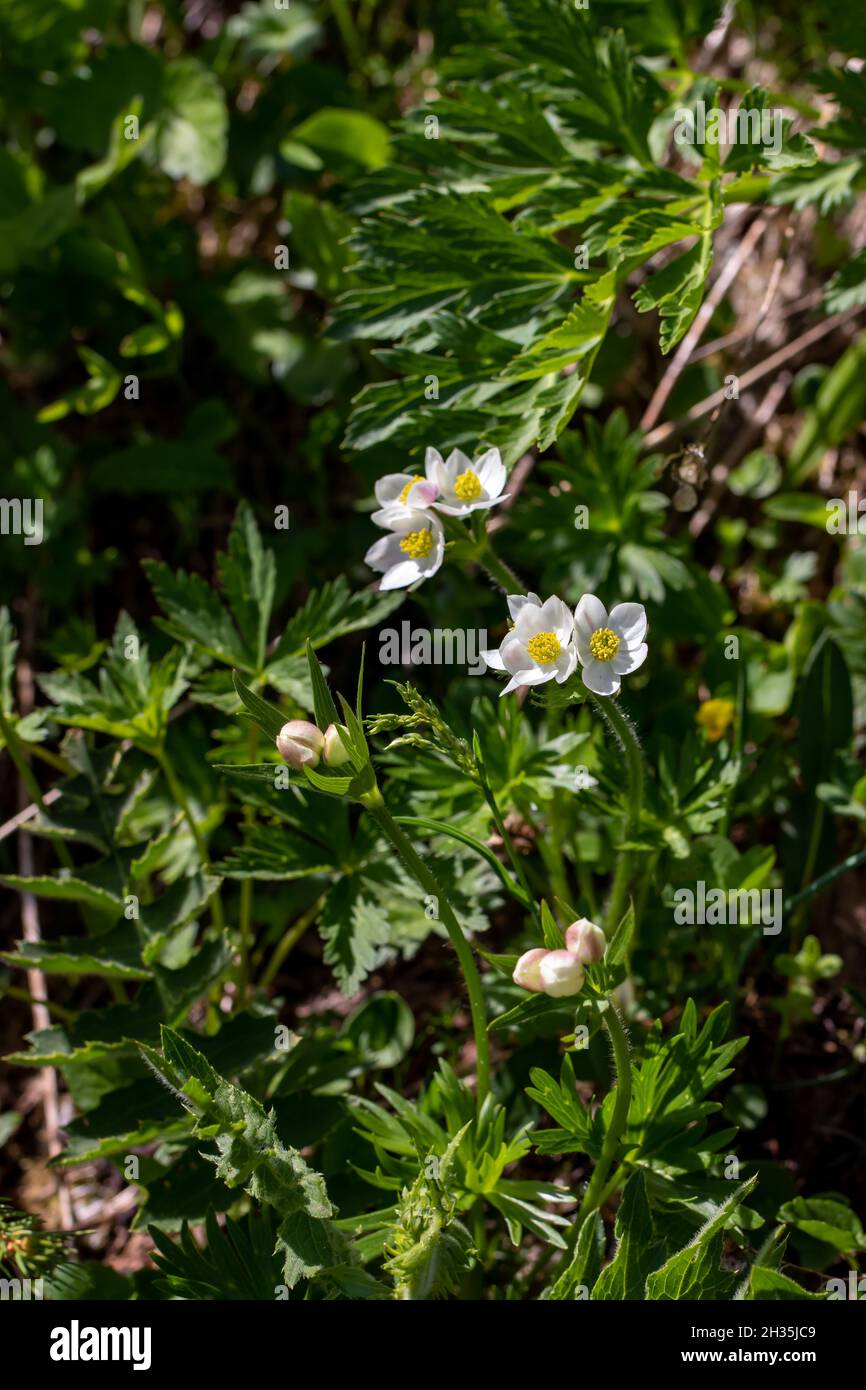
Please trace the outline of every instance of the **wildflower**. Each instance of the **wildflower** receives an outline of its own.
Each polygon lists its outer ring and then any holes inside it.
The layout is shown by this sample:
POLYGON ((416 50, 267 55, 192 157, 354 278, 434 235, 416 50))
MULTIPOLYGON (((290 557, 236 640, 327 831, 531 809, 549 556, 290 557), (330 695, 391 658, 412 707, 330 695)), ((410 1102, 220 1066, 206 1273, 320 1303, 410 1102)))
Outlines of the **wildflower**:
POLYGON ((490 448, 473 464, 461 450, 455 449, 445 461, 435 448, 427 448, 425 466, 427 479, 435 485, 439 495, 435 503, 436 509, 446 515, 465 517, 475 510, 488 509, 506 499, 503 490, 507 475, 498 448, 490 448))
POLYGON ((436 484, 419 474, 398 473, 386 475, 375 483, 375 493, 380 509, 372 514, 372 520, 378 525, 387 528, 391 520, 415 511, 426 510, 435 499, 438 491, 436 484))
POLYGON ((522 953, 515 966, 512 977, 515 983, 526 989, 540 993, 543 989, 540 972, 541 962, 548 953, 542 948, 535 948, 522 953))
POLYGON ((587 918, 581 918, 571 924, 567 929, 565 935, 566 949, 583 964, 588 965, 601 960, 606 950, 606 940, 604 932, 587 918))
POLYGON ((643 664, 648 650, 644 638, 648 627, 644 606, 637 603, 622 603, 614 607, 609 614, 599 599, 592 594, 584 594, 575 611, 575 628, 577 655, 583 669, 583 680, 588 689, 601 696, 611 696, 619 693, 622 676, 633 672, 643 664))
POLYGON ((491 669, 510 673, 511 679, 502 691, 503 695, 523 686, 540 685, 554 678, 560 685, 575 671, 577 660, 574 644, 574 622, 571 612, 561 599, 552 596, 543 603, 536 594, 524 596, 509 596, 507 602, 514 625, 497 650, 484 651, 480 654, 491 669))
POLYGON ((710 742, 717 742, 724 736, 733 720, 735 707, 732 701, 720 698, 715 698, 702 702, 696 716, 697 723, 704 731, 710 742))
POLYGON ((345 726, 332 723, 327 728, 324 735, 324 762, 331 767, 343 766, 349 760, 349 754, 340 735, 340 730, 347 734, 345 726))
POLYGON ((581 962, 569 950, 548 950, 539 964, 539 972, 543 992, 554 998, 573 996, 579 992, 583 983, 583 968, 581 962))
POLYGON ((366 553, 365 562, 372 568, 384 575, 380 586, 383 591, 407 587, 415 582, 429 578, 440 569, 444 556, 444 535, 440 521, 427 510, 410 510, 400 515, 391 512, 388 521, 383 523, 391 533, 378 540, 366 553))
POLYGON ((276 739, 277 750, 289 766, 299 769, 304 766, 315 768, 319 762, 325 745, 324 737, 316 725, 304 720, 293 720, 283 725, 276 739))

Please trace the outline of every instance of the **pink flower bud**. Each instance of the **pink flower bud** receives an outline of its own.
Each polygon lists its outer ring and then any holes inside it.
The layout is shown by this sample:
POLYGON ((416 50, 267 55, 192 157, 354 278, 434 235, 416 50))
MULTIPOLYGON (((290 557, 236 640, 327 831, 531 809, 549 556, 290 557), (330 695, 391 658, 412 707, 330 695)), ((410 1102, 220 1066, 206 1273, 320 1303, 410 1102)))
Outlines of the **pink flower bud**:
POLYGON ((566 947, 578 960, 587 965, 601 960, 606 950, 606 940, 604 932, 587 918, 581 918, 570 925, 565 933, 566 947))
POLYGON ((522 954, 516 964, 512 977, 515 983, 528 990, 540 993, 543 989, 539 967, 547 952, 541 948, 533 948, 522 954))
POLYGON ((349 754, 340 736, 340 730, 346 731, 344 726, 331 723, 324 733, 324 759, 326 764, 331 767, 339 767, 349 761, 349 754))
POLYGON ((554 998, 573 996, 579 992, 583 983, 583 969, 579 960, 565 949, 546 952, 539 966, 539 970, 543 992, 554 998))
POLYGON ((277 750, 289 766, 299 769, 304 766, 316 768, 324 747, 324 737, 316 725, 304 720, 295 720, 285 723, 276 739, 277 750))

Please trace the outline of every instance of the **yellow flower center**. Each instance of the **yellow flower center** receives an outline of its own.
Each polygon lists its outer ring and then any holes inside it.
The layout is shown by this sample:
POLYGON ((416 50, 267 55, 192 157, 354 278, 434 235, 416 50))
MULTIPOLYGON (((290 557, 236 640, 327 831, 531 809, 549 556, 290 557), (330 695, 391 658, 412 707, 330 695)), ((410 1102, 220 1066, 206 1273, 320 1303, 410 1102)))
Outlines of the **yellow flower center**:
POLYGON ((617 655, 620 645, 620 639, 614 631, 609 628, 603 628, 595 631, 590 639, 589 645, 590 653, 596 660, 605 661, 610 661, 617 655))
POLYGON ((409 493, 415 484, 426 481, 423 475, 414 475, 404 486, 400 494, 399 499, 400 503, 406 505, 409 493))
POLYGON ((456 478, 454 486, 454 493, 460 501, 470 502, 478 499, 482 491, 482 485, 476 473, 472 469, 467 469, 456 478))
POLYGON ((557 660, 561 653, 562 649, 559 639, 553 632, 542 632, 533 636, 527 643, 527 651, 532 660, 541 665, 551 664, 557 660))
POLYGON ((428 527, 417 531, 409 532, 400 542, 400 548, 410 559, 419 560, 428 557, 434 548, 434 540, 432 532, 428 527))
POLYGON ((702 703, 697 714, 697 722, 704 730, 709 741, 713 742, 718 741, 723 737, 732 721, 734 714, 734 705, 732 701, 724 699, 711 699, 702 703))

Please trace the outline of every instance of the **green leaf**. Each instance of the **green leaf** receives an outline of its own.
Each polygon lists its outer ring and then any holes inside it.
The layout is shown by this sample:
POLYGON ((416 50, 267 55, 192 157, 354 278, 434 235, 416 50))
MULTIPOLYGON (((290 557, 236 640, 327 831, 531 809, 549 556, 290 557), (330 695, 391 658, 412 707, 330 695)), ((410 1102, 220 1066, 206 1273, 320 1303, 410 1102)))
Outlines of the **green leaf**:
POLYGON ((315 654, 311 640, 307 638, 306 651, 312 688, 316 724, 323 732, 331 724, 340 722, 338 712, 320 664, 315 654))
POLYGON ((283 726, 287 722, 283 712, 248 688, 244 683, 236 671, 232 671, 232 677, 235 689, 242 703, 254 721, 271 741, 275 741, 283 726))
POLYGON ((720 1269, 724 1229, 732 1223, 737 1208, 757 1184, 757 1177, 753 1177, 743 1184, 720 1206, 687 1246, 670 1257, 661 1268, 648 1276, 646 1283, 646 1299, 651 1300, 702 1300, 729 1297, 736 1281, 734 1275, 720 1269))
POLYGON ((850 678, 844 656, 834 640, 823 633, 811 652, 804 671, 800 697, 799 757, 802 776, 807 786, 813 789, 826 778, 835 750, 848 747, 853 733, 853 702, 850 678))
POLYGON ((646 1278, 658 1264, 653 1233, 653 1221, 646 1193, 646 1179, 642 1170, 634 1173, 627 1181, 617 1215, 615 1232, 617 1244, 613 1259, 602 1272, 592 1292, 593 1300, 644 1301, 646 1278))
POLYGON ((159 118, 155 144, 156 155, 161 168, 171 179, 190 179, 195 184, 204 185, 219 175, 225 162, 228 115, 222 87, 216 75, 196 59, 182 58, 166 64, 163 90, 164 110, 159 118))

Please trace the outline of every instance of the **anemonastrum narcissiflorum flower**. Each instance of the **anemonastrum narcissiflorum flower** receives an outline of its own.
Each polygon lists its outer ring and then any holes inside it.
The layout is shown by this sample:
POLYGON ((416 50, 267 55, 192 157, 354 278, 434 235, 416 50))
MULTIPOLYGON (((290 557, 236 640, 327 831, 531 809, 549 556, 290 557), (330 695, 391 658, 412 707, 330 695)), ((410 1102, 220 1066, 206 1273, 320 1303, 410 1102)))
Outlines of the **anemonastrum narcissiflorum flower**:
POLYGON ((622 677, 638 669, 646 659, 648 649, 644 639, 647 629, 647 617, 643 605, 632 602, 618 604, 609 612, 595 595, 585 594, 578 603, 574 617, 577 655, 581 665, 584 684, 597 695, 610 696, 619 693, 622 677))
POLYGON ((481 655, 491 669, 507 672, 511 678, 502 691, 502 696, 523 686, 540 685, 554 678, 560 685, 575 671, 577 659, 574 643, 574 619, 566 604, 557 597, 548 598, 543 604, 535 593, 524 596, 508 596, 507 602, 514 625, 497 650, 482 651, 481 655))
POLYGON ((460 450, 455 448, 445 461, 435 448, 427 448, 425 460, 425 470, 428 481, 435 485, 438 494, 434 503, 437 510, 447 515, 463 517, 477 510, 488 509, 503 501, 508 496, 503 491, 508 475, 497 448, 490 448, 474 463, 460 450))
POLYGON ((392 513, 385 523, 390 534, 379 539, 367 552, 364 560, 371 568, 383 574, 381 590, 392 590, 407 587, 414 583, 431 577, 441 567, 444 556, 444 535, 441 522, 431 512, 422 510, 407 510, 400 514, 392 513))

